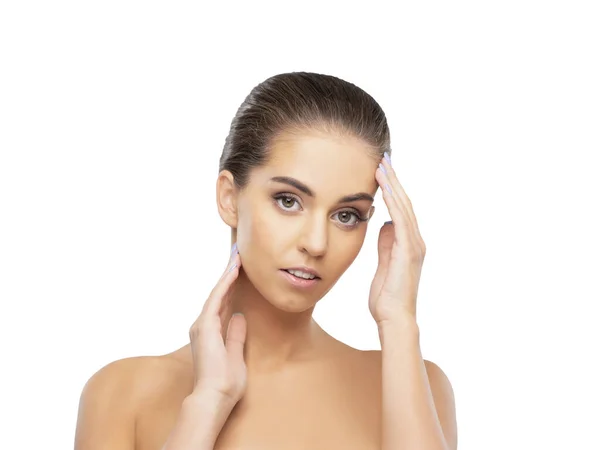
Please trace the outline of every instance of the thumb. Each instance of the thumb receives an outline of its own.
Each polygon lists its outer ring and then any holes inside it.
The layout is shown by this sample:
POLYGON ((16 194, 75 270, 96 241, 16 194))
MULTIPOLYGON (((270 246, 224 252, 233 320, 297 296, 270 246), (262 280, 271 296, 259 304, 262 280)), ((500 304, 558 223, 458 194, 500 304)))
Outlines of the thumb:
POLYGON ((391 253, 391 249, 393 245, 394 239, 394 226, 391 220, 384 223, 380 230, 378 240, 378 263, 380 268, 386 268, 388 264, 391 253))
POLYGON ((228 354, 231 357, 235 360, 243 359, 243 354, 245 342, 246 340, 247 324, 246 320, 243 314, 239 313, 234 313, 229 322, 225 346, 228 354))

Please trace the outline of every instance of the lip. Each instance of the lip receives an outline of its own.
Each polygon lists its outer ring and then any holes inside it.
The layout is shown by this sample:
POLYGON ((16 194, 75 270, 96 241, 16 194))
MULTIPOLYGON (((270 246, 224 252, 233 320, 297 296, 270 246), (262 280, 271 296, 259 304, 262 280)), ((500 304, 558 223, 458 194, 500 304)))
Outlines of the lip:
POLYGON ((294 276, 283 269, 278 270, 286 280, 295 287, 300 288, 306 289, 314 287, 321 278, 315 278, 311 280, 302 279, 294 276))
POLYGON ((286 270, 296 270, 313 275, 316 277, 321 278, 318 272, 315 270, 306 266, 296 266, 294 267, 290 267, 283 269, 286 270))

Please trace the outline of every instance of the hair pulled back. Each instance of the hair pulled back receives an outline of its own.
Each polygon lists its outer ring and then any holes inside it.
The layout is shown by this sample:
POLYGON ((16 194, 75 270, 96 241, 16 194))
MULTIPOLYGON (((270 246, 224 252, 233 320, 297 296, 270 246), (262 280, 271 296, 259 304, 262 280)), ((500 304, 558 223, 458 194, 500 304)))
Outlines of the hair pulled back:
POLYGON ((391 152, 390 145, 390 132, 384 112, 380 106, 368 93, 351 83, 330 75, 306 72, 293 72, 275 75, 255 86, 238 109, 231 123, 219 164, 219 172, 226 169, 232 173, 236 186, 241 190, 247 185, 251 170, 268 162, 273 142, 279 133, 288 131, 319 130, 352 135, 361 139, 373 148, 375 158, 382 158, 385 151, 391 152))

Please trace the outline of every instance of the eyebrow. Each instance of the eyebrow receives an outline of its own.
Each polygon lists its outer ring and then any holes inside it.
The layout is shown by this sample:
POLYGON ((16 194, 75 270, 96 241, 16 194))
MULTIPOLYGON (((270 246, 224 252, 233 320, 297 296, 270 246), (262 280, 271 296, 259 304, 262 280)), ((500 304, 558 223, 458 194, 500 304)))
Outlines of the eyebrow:
MULTIPOLYGON (((271 177, 271 181, 287 184, 294 187, 304 193, 310 197, 315 197, 314 193, 307 185, 296 179, 291 177, 282 176, 271 177)), ((364 192, 353 194, 341 197, 338 201, 337 204, 351 202, 361 200, 366 200, 374 202, 374 198, 369 194, 364 192)))

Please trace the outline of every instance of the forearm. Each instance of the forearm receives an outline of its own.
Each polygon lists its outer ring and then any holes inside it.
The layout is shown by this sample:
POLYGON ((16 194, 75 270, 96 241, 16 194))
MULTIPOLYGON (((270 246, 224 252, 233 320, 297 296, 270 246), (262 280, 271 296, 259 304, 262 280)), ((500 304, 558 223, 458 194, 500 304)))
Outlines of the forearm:
POLYGON ((235 405, 216 394, 203 392, 190 394, 183 402, 177 421, 162 450, 213 450, 217 438, 232 410, 235 405))
POLYGON ((382 349, 382 450, 447 450, 444 434, 438 418, 425 365, 422 356, 420 346, 419 328, 414 317, 407 315, 396 320, 380 326, 379 333, 382 349))

